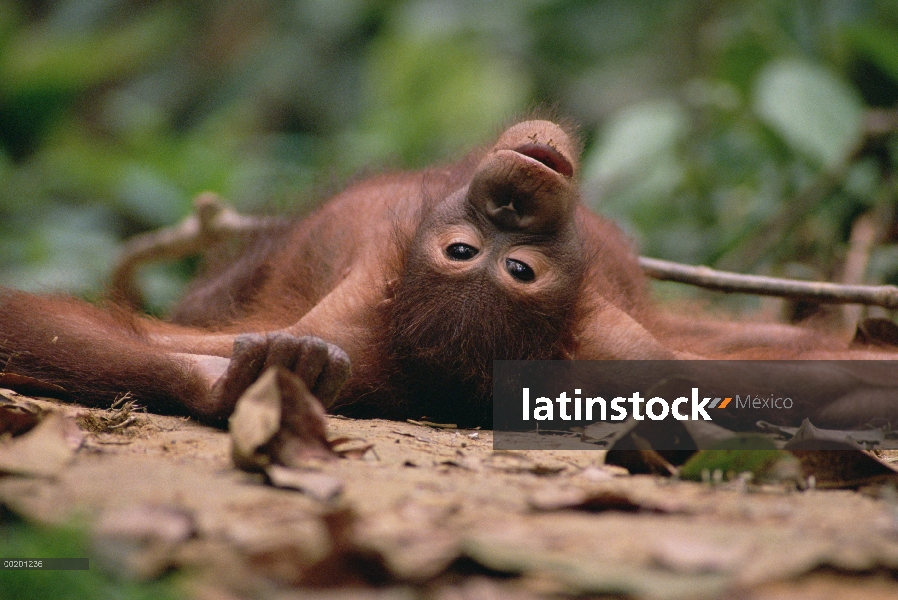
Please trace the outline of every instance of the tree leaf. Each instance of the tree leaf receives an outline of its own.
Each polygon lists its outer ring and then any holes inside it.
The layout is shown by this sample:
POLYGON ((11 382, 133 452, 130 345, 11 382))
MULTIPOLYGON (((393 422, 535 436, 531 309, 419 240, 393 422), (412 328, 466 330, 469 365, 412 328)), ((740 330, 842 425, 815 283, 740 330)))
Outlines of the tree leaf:
POLYGON ((600 144, 593 153, 586 167, 587 178, 602 185, 613 184, 619 180, 640 181, 671 151, 688 130, 688 115, 679 104, 671 100, 657 100, 642 103, 624 110, 615 116, 605 125, 600 144))
POLYGON ((759 117, 781 137, 788 146, 820 166, 831 167, 843 161, 861 137, 863 120, 863 105, 855 89, 844 80, 818 65, 798 60, 780 60, 769 64, 759 76, 755 87, 754 108, 759 117))

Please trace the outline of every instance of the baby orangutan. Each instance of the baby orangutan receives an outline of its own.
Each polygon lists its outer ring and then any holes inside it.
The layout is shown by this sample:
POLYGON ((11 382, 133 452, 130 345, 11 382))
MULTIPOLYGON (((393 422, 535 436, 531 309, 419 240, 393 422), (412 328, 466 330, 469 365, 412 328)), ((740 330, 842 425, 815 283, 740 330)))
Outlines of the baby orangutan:
POLYGON ((846 358, 846 343, 787 326, 682 323, 665 316, 647 300, 645 280, 629 242, 615 225, 589 211, 578 201, 578 142, 566 128, 545 120, 529 120, 510 127, 491 145, 447 166, 378 176, 350 186, 306 218, 253 242, 240 259, 199 281, 165 323, 115 309, 105 310, 71 299, 0 290, 0 376, 23 376, 58 386, 66 398, 89 405, 104 405, 126 391, 150 409, 185 412, 214 423, 228 417, 241 393, 272 365, 296 372, 329 411, 355 416, 391 418, 421 417, 464 425, 490 424, 493 359, 668 359, 710 357, 846 358))

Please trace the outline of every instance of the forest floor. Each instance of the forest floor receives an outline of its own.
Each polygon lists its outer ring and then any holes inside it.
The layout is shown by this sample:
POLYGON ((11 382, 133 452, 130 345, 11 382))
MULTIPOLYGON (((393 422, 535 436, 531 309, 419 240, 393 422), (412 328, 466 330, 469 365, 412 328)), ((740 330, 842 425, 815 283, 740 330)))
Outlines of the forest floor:
MULTIPOLYGON (((67 414, 66 425, 55 430, 72 452, 44 449, 28 453, 32 458, 48 452, 42 464, 13 475, 9 455, 0 454, 0 522, 83 527, 89 532, 91 568, 139 582, 175 577, 179 592, 196 599, 265 598, 451 599, 573 597, 627 597, 663 600, 702 598, 790 599, 795 598, 898 598, 898 497, 891 486, 855 491, 797 491, 787 485, 705 484, 627 473, 621 468, 603 465, 603 451, 493 451, 491 432, 435 428, 411 423, 327 417, 329 439, 340 438, 342 459, 310 463, 274 487, 261 475, 240 471, 232 465, 229 434, 186 419, 135 412, 126 415, 33 399, 38 406, 67 414)), ((0 578, 16 575, 0 570, 0 578)))

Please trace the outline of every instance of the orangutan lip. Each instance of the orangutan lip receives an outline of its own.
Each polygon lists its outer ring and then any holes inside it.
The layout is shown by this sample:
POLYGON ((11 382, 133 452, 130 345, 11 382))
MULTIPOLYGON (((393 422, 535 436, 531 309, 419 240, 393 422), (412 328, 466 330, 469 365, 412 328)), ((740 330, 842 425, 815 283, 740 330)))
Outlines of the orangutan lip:
POLYGON ((574 167, 569 160, 565 158, 562 154, 547 144, 529 143, 512 149, 517 153, 537 161, 556 172, 567 178, 573 177, 574 167))

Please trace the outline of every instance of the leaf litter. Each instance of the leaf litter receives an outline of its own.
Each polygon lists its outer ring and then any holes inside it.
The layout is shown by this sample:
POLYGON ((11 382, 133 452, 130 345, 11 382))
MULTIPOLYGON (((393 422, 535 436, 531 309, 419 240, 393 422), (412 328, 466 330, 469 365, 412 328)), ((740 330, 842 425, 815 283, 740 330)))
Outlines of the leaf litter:
MULTIPOLYGON (((173 570, 188 573, 197 597, 316 597, 326 593, 348 598, 534 598, 599 594, 654 599, 748 597, 803 597, 812 588, 815 596, 847 597, 868 592, 877 597, 883 582, 898 573, 898 494, 890 478, 850 462, 845 456, 870 457, 881 467, 892 458, 889 452, 839 451, 840 459, 800 460, 802 478, 816 477, 818 485, 850 483, 861 492, 800 488, 785 478, 688 482, 675 477, 629 474, 620 467, 605 464, 606 450, 492 451, 492 434, 376 420, 361 421, 325 416, 307 405, 301 422, 261 421, 247 450, 252 472, 233 468, 231 435, 174 417, 155 416, 123 445, 77 444, 62 422, 75 426, 77 414, 114 419, 104 412, 37 399, 11 412, 35 419, 26 433, 4 434, 0 453, 46 427, 57 451, 65 445, 70 455, 47 476, 21 469, 0 475, 0 504, 31 522, 60 523, 76 515, 93 523, 95 550, 106 568, 137 580, 173 570)), ((273 376, 266 397, 297 389, 273 376)), ((21 420, 5 417, 0 402, 0 424, 21 420)), ((821 456, 821 451, 790 450, 821 456)))

